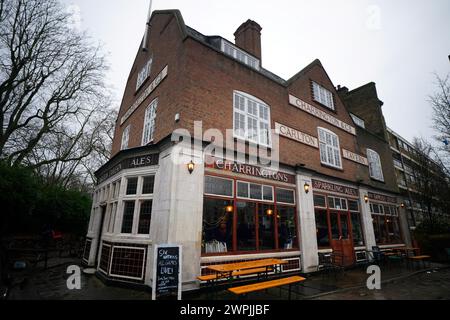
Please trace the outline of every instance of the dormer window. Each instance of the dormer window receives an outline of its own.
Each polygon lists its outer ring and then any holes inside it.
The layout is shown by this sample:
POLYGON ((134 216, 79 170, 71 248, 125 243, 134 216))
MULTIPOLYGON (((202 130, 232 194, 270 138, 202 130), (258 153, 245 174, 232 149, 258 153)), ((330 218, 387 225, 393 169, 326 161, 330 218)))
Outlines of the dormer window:
POLYGON ((228 42, 224 40, 222 40, 222 46, 221 44, 222 51, 226 54, 243 63, 249 66, 254 69, 259 70, 260 65, 260 61, 256 58, 228 42))
POLYGON ((363 120, 355 115, 350 113, 351 116, 355 124, 362 128, 365 128, 365 124, 364 120, 363 120))
POLYGON ((147 79, 150 76, 152 63, 152 58, 150 58, 138 74, 136 86, 136 91, 138 90, 147 79))
POLYGON ((334 111, 335 109, 334 103, 333 96, 332 92, 326 89, 322 86, 316 83, 317 82, 312 82, 313 90, 313 99, 321 104, 334 111))

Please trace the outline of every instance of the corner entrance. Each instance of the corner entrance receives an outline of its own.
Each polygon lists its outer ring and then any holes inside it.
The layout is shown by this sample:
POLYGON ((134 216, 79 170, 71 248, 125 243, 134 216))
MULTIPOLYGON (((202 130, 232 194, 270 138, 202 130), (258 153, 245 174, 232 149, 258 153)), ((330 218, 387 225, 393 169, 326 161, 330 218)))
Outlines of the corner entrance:
POLYGON ((355 264, 355 258, 353 242, 351 228, 351 221, 349 212, 330 211, 330 216, 331 247, 336 254, 336 258, 337 262, 345 266, 349 266, 355 264))

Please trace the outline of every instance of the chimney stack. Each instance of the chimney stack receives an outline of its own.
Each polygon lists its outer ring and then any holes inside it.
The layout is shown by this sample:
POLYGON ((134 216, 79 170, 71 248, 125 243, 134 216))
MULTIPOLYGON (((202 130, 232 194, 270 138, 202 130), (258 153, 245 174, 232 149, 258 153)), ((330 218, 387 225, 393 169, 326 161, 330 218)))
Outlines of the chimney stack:
POLYGON ((235 38, 235 45, 243 49, 253 55, 261 61, 261 31, 262 29, 260 25, 254 21, 248 20, 238 28, 234 34, 235 38))

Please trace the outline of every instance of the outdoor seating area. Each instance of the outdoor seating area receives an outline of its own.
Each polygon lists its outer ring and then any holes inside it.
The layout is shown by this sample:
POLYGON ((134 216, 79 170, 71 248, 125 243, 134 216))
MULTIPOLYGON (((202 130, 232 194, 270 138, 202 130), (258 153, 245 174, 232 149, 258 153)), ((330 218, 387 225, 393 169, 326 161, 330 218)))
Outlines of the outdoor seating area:
POLYGON ((281 259, 261 259, 256 260, 234 263, 211 265, 206 268, 211 274, 203 275, 196 278, 201 282, 206 283, 207 288, 217 291, 217 285, 222 284, 226 286, 228 291, 239 297, 245 296, 250 293, 277 287, 289 286, 289 300, 291 296, 291 289, 293 284, 303 282, 305 278, 298 276, 281 277, 282 266, 289 262, 281 259), (232 286, 234 281, 240 279, 241 276, 253 276, 252 281, 256 276, 256 281, 251 284, 239 286, 232 286), (269 281, 269 275, 271 279, 269 281))

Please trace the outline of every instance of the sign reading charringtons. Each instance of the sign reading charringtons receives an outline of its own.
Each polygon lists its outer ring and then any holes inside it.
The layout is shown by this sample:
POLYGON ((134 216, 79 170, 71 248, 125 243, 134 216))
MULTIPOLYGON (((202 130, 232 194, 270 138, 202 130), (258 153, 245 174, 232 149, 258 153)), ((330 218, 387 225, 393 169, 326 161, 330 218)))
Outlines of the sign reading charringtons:
POLYGON ((348 124, 323 111, 320 110, 298 98, 292 95, 289 95, 289 103, 294 106, 310 114, 331 124, 334 126, 354 135, 356 135, 356 129, 348 124))
POLYGON ((131 115, 142 103, 156 88, 166 77, 168 73, 168 66, 166 65, 164 69, 160 72, 154 80, 143 92, 135 102, 128 110, 121 119, 120 125, 122 125, 131 115))
POLYGON ((282 124, 275 122, 275 132, 280 135, 301 143, 311 146, 315 148, 319 148, 318 139, 312 136, 282 124))

